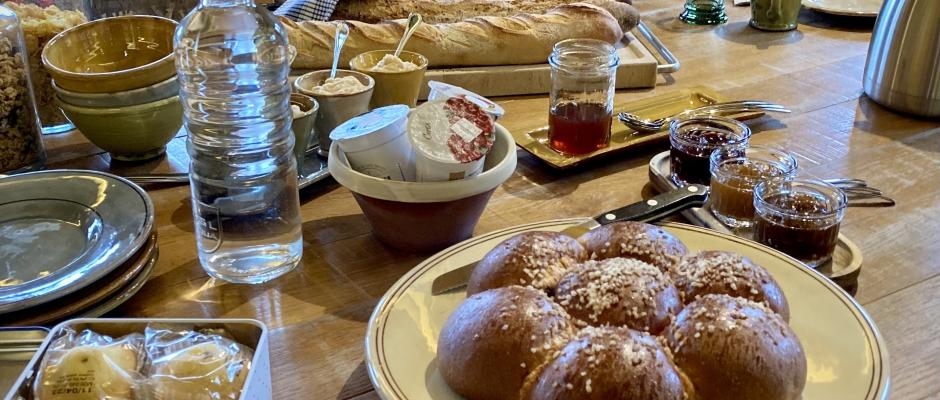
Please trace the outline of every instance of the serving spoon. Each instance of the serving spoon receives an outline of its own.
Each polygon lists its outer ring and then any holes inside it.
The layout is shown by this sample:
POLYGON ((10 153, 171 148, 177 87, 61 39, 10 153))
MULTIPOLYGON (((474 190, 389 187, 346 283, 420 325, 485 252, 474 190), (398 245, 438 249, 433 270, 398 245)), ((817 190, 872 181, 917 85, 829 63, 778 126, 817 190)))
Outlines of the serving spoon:
POLYGON ((344 45, 349 33, 349 26, 344 22, 340 22, 337 26, 335 34, 333 56, 332 64, 329 78, 332 79, 336 77, 337 69, 342 48, 344 45))
POLYGON ((405 46, 407 42, 415 31, 422 21, 422 17, 420 14, 412 12, 408 17, 407 26, 401 39, 394 53, 394 57, 399 57, 405 46))

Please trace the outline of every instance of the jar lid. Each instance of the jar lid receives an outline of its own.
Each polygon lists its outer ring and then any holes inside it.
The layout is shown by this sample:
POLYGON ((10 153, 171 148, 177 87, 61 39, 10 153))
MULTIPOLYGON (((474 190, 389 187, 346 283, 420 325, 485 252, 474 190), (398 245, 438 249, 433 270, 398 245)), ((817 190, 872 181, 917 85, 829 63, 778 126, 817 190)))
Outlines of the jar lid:
POLYGON ((482 96, 458 86, 431 80, 428 84, 431 90, 428 101, 453 97, 464 98, 472 102, 480 107, 492 116, 494 120, 497 120, 506 113, 503 108, 494 102, 482 96))
POLYGON ((361 151, 387 143, 404 133, 404 123, 407 118, 410 108, 405 105, 390 105, 392 106, 381 107, 355 117, 336 127, 329 135, 330 139, 338 142, 344 151, 349 152, 361 151))
POLYGON ((483 157, 488 153, 494 142, 495 124, 491 116, 475 103, 460 97, 451 97, 444 100, 429 101, 414 109, 409 116, 407 130, 409 139, 415 148, 417 155, 448 163, 466 163, 475 161, 483 157))

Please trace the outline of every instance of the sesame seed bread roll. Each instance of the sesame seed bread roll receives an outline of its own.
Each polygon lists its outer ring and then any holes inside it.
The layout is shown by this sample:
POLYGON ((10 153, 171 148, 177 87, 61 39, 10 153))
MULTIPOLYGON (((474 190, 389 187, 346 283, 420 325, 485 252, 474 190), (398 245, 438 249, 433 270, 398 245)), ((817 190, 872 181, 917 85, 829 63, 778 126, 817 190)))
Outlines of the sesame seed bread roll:
POLYGON ((468 281, 467 293, 471 295, 490 289, 514 285, 529 286, 545 291, 551 291, 566 272, 573 266, 585 260, 587 254, 577 239, 555 232, 533 231, 518 234, 503 241, 485 255, 474 269, 468 281))
POLYGON ((682 304, 679 295, 670 278, 655 267, 639 260, 622 258, 613 258, 599 261, 589 261, 573 269, 563 277, 556 290, 555 299, 574 318, 583 324, 597 326, 602 325, 625 326, 633 329, 657 334, 667 327, 675 314, 679 312, 682 304))
POLYGON ((780 316, 761 304, 743 298, 710 294, 703 296, 686 306, 667 331, 666 338, 677 365, 693 383, 698 400, 738 399, 795 400, 800 398, 807 377, 807 363, 803 348, 795 334, 780 316))
POLYGON ((666 350, 650 335, 625 328, 607 327, 588 327, 583 330, 550 361, 527 381, 522 399, 533 400, 677 400, 689 398, 687 388, 688 384, 671 360, 666 350))
POLYGON ((468 400, 518 400, 523 383, 527 376, 574 336, 577 331, 562 308, 552 301, 541 291, 529 287, 511 286, 486 291, 471 296, 464 300, 445 322, 439 337, 437 356, 439 370, 445 382, 456 392, 468 400))
POLYGON ((697 254, 685 257, 680 262, 674 272, 674 282, 685 305, 706 294, 726 294, 731 296, 744 298, 767 305, 772 310, 782 316, 785 321, 789 320, 788 302, 782 290, 770 273, 747 258, 733 253, 721 251, 704 251, 697 254))
POLYGON ((631 258, 640 260, 655 266, 665 273, 670 273, 678 262, 687 252, 685 245, 671 234, 661 228, 654 225, 638 222, 629 221, 609 224, 592 230, 581 236, 579 240, 586 250, 591 259, 604 259, 618 257, 631 258))

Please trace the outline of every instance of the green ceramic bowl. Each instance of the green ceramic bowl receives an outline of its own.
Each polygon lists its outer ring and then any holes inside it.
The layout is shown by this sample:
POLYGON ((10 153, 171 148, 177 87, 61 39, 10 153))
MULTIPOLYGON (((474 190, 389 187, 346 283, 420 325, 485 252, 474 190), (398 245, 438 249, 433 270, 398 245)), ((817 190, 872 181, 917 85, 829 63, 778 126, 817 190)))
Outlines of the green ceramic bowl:
POLYGON ((135 161, 153 158, 164 153, 166 144, 174 137, 181 128, 183 119, 181 104, 178 95, 164 100, 132 106, 113 108, 93 108, 77 106, 63 102, 61 98, 57 98, 60 107, 64 113, 87 139, 97 146, 110 153, 112 158, 124 161, 135 161))

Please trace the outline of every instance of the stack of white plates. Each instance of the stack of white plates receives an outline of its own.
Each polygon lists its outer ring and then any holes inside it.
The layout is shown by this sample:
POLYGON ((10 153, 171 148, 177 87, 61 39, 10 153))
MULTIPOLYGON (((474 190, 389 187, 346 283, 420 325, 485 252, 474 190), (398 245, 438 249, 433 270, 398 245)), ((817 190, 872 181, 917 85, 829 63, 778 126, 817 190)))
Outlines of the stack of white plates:
POLYGON ((76 316, 90 317, 99 316, 115 308, 136 293, 146 282, 152 271, 158 255, 152 202, 144 190, 127 180, 105 173, 81 170, 50 170, 0 178, 0 326, 41 325, 76 316))

